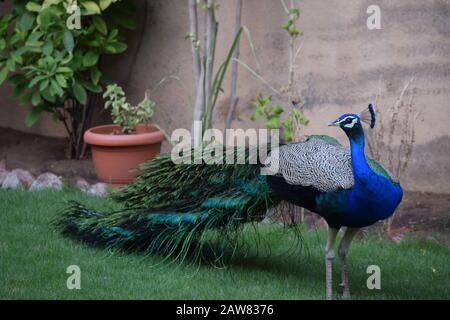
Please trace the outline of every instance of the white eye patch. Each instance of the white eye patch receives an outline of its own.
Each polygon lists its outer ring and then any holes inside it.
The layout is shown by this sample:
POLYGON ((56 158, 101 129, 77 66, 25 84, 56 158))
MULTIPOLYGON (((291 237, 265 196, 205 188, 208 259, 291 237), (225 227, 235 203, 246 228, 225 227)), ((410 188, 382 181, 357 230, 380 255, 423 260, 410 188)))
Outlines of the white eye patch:
POLYGON ((354 126, 358 121, 358 119, 354 117, 347 117, 343 119, 339 122, 341 123, 345 123, 344 125, 344 127, 349 128, 353 128, 354 126), (353 122, 346 123, 348 120, 346 119, 351 119, 352 121, 353 122))

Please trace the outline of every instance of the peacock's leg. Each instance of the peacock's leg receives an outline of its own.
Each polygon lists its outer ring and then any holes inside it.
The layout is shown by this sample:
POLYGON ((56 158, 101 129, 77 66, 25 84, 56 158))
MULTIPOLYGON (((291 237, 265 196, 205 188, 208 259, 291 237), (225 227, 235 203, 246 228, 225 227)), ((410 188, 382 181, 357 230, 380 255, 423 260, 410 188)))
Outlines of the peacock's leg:
POLYGON ((326 275, 326 294, 327 300, 332 300, 333 296, 332 291, 333 293, 332 286, 332 266, 334 258, 334 245, 339 229, 337 229, 329 227, 328 232, 328 237, 327 244, 325 250, 326 275))
POLYGON ((359 229, 357 228, 346 228, 344 235, 339 245, 338 252, 339 257, 341 262, 342 278, 342 283, 339 285, 343 287, 343 298, 349 298, 350 296, 349 278, 348 271, 347 260, 347 256, 351 242, 357 233, 359 229))

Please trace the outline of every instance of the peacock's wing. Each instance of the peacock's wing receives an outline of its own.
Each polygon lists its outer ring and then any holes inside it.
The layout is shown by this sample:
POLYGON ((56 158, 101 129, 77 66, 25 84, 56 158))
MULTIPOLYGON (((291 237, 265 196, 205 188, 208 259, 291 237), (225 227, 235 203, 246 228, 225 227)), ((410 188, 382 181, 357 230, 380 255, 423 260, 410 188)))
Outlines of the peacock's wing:
MULTIPOLYGON (((308 137, 307 141, 281 146, 279 149, 273 150, 271 154, 266 161, 266 166, 271 166, 272 157, 279 153, 279 169, 276 175, 281 176, 285 179, 287 183, 307 187, 312 187, 318 191, 325 192, 329 192, 341 189, 348 189, 353 187, 354 181, 351 163, 351 155, 350 151, 342 146, 335 138, 325 135, 314 135, 308 137)), ((394 175, 379 162, 369 157, 366 157, 368 164, 374 172, 386 178, 395 183, 399 183, 394 175)))
MULTIPOLYGON (((397 177, 392 174, 383 164, 367 156, 366 157, 368 164, 373 171, 378 174, 390 180, 395 183, 399 182, 397 177)), ((312 135, 308 137, 308 139, 315 138, 320 139, 328 143, 333 145, 342 147, 342 146, 338 141, 338 140, 332 137, 325 135, 312 135)))
POLYGON ((307 137, 307 141, 311 139, 318 139, 323 140, 323 141, 335 146, 342 147, 342 145, 336 138, 326 135, 311 135, 307 137))
POLYGON ((398 178, 393 175, 390 171, 379 162, 369 157, 366 157, 367 162, 371 169, 376 173, 388 179, 392 182, 397 183, 399 182, 398 178))
POLYGON ((269 168, 276 168, 275 162, 277 157, 279 160, 278 172, 272 172, 279 176, 282 176, 288 184, 312 187, 317 190, 323 192, 329 192, 341 189, 348 189, 352 187, 354 183, 351 162, 351 157, 349 151, 341 146, 335 139, 325 136, 311 136, 304 142, 294 143, 282 146, 272 151, 265 164, 269 168))

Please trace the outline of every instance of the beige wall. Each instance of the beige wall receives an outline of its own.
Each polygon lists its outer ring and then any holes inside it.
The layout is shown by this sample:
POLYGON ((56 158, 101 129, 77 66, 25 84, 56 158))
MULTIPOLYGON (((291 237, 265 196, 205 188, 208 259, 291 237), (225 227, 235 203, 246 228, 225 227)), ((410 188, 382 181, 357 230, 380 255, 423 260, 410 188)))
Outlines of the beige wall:
MULTIPOLYGON (((357 0, 302 0, 300 4, 302 13, 299 26, 304 33, 302 51, 298 60, 298 89, 305 104, 306 114, 311 122, 305 133, 323 133, 343 138, 343 134, 324 125, 344 112, 359 111, 375 98, 379 79, 382 77, 380 108, 391 105, 399 94, 403 85, 411 76, 415 76, 415 103, 424 119, 417 123, 417 144, 410 167, 403 181, 407 188, 421 191, 450 192, 450 128, 449 98, 450 94, 450 0, 379 0, 375 1, 357 0), (382 30, 368 30, 366 26, 366 9, 371 3, 381 6, 382 30)), ((155 120, 168 130, 180 127, 190 128, 193 93, 190 46, 184 38, 188 28, 187 1, 183 0, 148 1, 147 19, 144 27, 144 8, 140 0, 137 15, 139 29, 130 34, 130 48, 125 55, 108 59, 104 67, 124 86, 132 101, 137 102, 142 98, 145 89, 150 89, 163 78, 173 74, 182 81, 169 81, 152 95, 157 104, 155 120), (142 41, 137 52, 140 33, 143 29, 142 41)), ((251 32, 263 76, 277 88, 286 84, 288 64, 287 37, 280 27, 286 19, 279 0, 244 0, 243 23, 251 32)), ((268 89, 241 67, 239 73, 239 105, 233 127, 248 127, 256 125, 248 121, 252 108, 252 101, 258 93, 271 93, 268 89)), ((234 26, 234 1, 222 0, 218 15, 219 27, 217 61, 222 61, 232 41, 234 26)), ((0 126, 9 126, 23 130, 23 107, 17 107, 10 96, 10 90, 3 85, 0 89, 3 105, 0 109, 0 126)), ((217 127, 223 127, 229 92, 229 78, 228 74, 216 114, 217 127)), ((43 134, 60 136, 63 131, 44 120, 31 130, 43 134)), ((241 41, 241 60, 255 66, 247 40, 241 41)))

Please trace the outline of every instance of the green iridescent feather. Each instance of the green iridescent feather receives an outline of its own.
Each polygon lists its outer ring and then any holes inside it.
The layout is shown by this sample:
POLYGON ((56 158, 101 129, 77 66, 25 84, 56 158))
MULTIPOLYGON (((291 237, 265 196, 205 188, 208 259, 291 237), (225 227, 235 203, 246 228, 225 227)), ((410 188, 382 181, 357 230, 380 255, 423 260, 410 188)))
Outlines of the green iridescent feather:
MULTIPOLYGON (((232 250, 237 246, 238 232, 243 223, 263 220, 267 208, 279 202, 272 195, 264 177, 260 175, 260 164, 229 165, 225 164, 206 165, 202 164, 173 164, 170 155, 165 154, 143 164, 140 168, 142 173, 133 184, 127 186, 113 195, 114 199, 124 205, 125 209, 117 212, 102 213, 89 209, 78 203, 72 203, 55 223, 65 234, 79 240, 111 249, 119 249, 140 251, 146 254, 159 253, 168 258, 183 260, 188 256, 195 261, 202 257, 206 249, 213 254, 213 259, 217 264, 227 250, 232 250)), ((245 152, 245 162, 249 163, 252 156, 248 149, 239 149, 230 150, 235 157, 245 152)))

